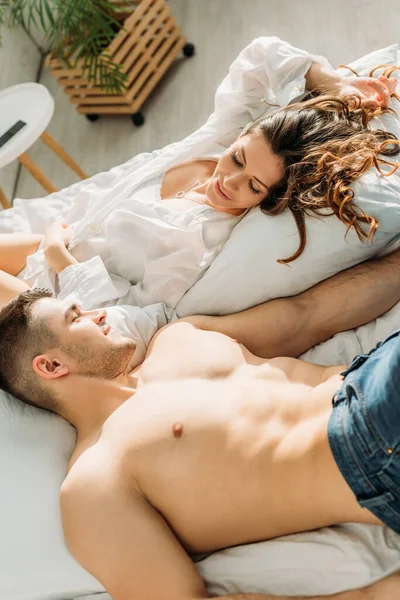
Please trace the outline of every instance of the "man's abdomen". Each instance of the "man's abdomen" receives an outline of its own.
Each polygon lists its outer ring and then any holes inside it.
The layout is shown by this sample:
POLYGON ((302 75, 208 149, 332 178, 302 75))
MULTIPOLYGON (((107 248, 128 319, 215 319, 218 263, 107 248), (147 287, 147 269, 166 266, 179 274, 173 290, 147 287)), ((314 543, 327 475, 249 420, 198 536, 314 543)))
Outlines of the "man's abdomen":
POLYGON ((164 415, 159 411, 158 423, 153 422, 153 429, 160 427, 153 450, 144 452, 140 460, 140 481, 143 492, 164 517, 189 552, 201 552, 232 545, 256 541, 352 520, 362 520, 358 513, 358 506, 334 462, 327 440, 327 425, 331 412, 331 398, 337 384, 331 382, 312 390, 306 386, 258 379, 250 383, 232 378, 229 382, 198 382, 195 388, 192 384, 173 384, 168 412, 164 415), (181 435, 174 437, 174 423, 180 423, 181 435))

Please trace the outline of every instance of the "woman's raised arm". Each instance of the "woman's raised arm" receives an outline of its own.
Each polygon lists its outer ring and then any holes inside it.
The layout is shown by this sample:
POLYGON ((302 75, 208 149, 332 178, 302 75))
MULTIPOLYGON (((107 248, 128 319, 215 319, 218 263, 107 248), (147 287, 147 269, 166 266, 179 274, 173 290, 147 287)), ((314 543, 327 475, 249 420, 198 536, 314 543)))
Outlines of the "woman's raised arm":
POLYGON ((233 130, 235 126, 240 127, 261 116, 267 109, 264 99, 269 103, 284 106, 304 92, 306 85, 305 76, 313 63, 318 63, 327 71, 332 70, 328 62, 324 57, 310 54, 306 51, 297 48, 277 37, 265 37, 255 38, 239 55, 230 67, 228 75, 223 79, 216 92, 215 101, 215 112, 219 120, 233 130))

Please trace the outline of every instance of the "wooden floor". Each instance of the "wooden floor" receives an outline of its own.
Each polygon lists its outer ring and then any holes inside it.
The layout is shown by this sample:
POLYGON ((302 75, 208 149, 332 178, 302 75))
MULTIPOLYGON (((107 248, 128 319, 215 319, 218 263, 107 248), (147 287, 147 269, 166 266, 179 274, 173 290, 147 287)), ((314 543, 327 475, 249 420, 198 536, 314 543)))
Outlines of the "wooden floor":
MULTIPOLYGON (((144 107, 146 124, 136 129, 128 117, 103 117, 93 124, 77 113, 45 68, 42 72, 40 82, 47 86, 56 100, 56 110, 48 130, 89 174, 105 170, 140 152, 163 146, 188 134, 203 123, 212 109, 215 89, 235 57, 253 38, 262 35, 276 35, 312 52, 324 54, 335 65, 352 60, 372 50, 400 41, 400 0, 169 0, 171 11, 186 36, 196 47, 196 56, 189 59, 180 57, 158 86, 144 107)), ((32 71, 39 54, 27 50, 28 41, 21 42, 21 33, 17 37, 9 35, 5 40, 0 55, 0 88, 35 77, 27 77, 27 60, 32 71)), ((75 181, 76 177, 41 143, 37 142, 28 152, 58 188, 64 187, 75 181)), ((28 173, 21 171, 16 188, 16 195, 23 198, 42 196, 44 192, 28 173)), ((15 165, 0 173, 3 184, 8 193, 13 189, 16 173, 15 165)))

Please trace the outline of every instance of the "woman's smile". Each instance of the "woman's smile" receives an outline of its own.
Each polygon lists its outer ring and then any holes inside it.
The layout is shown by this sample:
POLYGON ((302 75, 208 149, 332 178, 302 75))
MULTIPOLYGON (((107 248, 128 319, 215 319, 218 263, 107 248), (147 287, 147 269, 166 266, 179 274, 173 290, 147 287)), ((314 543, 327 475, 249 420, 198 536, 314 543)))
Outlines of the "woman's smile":
POLYGON ((218 179, 215 180, 214 187, 215 189, 217 194, 223 199, 227 200, 231 200, 224 192, 222 189, 218 179))

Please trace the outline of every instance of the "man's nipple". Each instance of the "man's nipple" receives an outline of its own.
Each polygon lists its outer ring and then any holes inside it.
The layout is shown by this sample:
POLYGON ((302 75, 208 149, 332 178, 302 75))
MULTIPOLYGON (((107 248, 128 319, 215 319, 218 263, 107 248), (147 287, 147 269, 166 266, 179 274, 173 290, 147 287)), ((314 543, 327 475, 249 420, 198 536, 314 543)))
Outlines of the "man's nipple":
POLYGON ((182 436, 183 432, 183 425, 181 422, 177 422, 173 424, 172 431, 173 435, 175 438, 179 438, 182 436))

